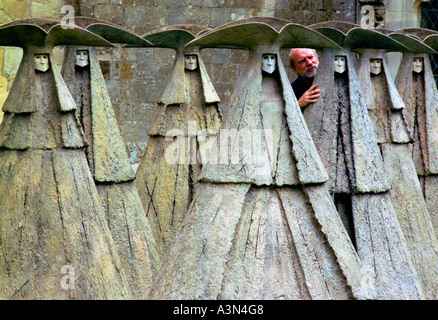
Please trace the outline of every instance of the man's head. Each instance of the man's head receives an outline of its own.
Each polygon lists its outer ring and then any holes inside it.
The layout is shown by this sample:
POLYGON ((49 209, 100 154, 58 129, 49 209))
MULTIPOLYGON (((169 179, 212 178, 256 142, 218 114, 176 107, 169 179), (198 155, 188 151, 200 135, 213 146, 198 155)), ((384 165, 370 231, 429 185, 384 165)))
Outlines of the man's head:
POLYGON ((289 63, 291 68, 293 72, 304 78, 312 78, 316 75, 319 64, 318 56, 315 49, 301 48, 295 48, 290 51, 289 56, 289 63))

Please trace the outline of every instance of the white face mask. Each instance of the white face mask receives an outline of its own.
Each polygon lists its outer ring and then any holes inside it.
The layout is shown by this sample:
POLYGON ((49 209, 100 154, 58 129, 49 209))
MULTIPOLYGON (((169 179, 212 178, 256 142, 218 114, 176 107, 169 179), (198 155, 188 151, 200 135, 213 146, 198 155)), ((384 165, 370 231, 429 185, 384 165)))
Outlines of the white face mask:
POLYGON ((36 54, 34 55, 35 69, 42 72, 46 72, 49 68, 49 58, 48 54, 36 54))
POLYGON ((335 56, 334 59, 334 71, 338 73, 344 73, 346 69, 346 65, 345 58, 344 56, 335 56))
POLYGON ((189 70, 195 70, 198 66, 197 56, 195 55, 185 55, 185 59, 184 60, 185 64, 185 68, 189 70))
POLYGON ((376 75, 380 74, 382 70, 382 63, 381 59, 371 59, 370 62, 370 73, 376 75))
POLYGON ((87 66, 89 63, 88 55, 88 51, 86 50, 78 50, 76 53, 76 60, 75 64, 78 66, 83 67, 87 66))
POLYGON ((276 67, 276 55, 274 54, 263 54, 262 57, 262 64, 261 69, 266 72, 271 74, 271 73, 275 71, 276 67))
POLYGON ((421 58, 414 58, 413 61, 413 71, 417 73, 419 73, 423 71, 423 59, 421 58))

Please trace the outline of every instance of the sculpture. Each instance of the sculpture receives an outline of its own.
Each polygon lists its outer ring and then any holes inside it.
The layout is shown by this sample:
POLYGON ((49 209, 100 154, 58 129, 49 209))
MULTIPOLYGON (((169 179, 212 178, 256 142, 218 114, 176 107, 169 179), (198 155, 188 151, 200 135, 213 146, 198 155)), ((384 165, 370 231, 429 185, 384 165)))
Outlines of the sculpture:
POLYGON ((86 142, 83 132, 74 115, 76 105, 52 59, 51 49, 57 45, 80 45, 113 46, 107 40, 76 26, 66 29, 56 20, 24 19, 0 26, 0 44, 6 46, 17 46, 23 48, 23 58, 7 99, 3 106, 4 120, 0 126, 0 253, 0 298, 5 299, 111 299, 130 298, 131 296, 104 214, 84 153, 86 142))
POLYGON ((161 100, 158 104, 154 117, 150 123, 148 129, 149 138, 146 149, 137 170, 135 182, 146 213, 153 231, 161 258, 164 258, 178 228, 186 213, 196 189, 196 178, 204 160, 208 153, 208 146, 219 129, 221 120, 221 115, 218 105, 220 100, 213 87, 197 48, 185 48, 185 44, 207 28, 194 25, 175 25, 158 29, 142 37, 153 42, 155 47, 169 48, 175 50, 176 56, 173 69, 167 81, 161 100))
MULTIPOLYGON (((315 81, 322 90, 321 97, 317 102, 307 107, 303 113, 318 150, 329 172, 332 184, 331 189, 338 210, 364 264, 373 267, 376 295, 380 299, 418 299, 424 296, 411 256, 425 251, 412 252, 410 244, 421 245, 416 241, 407 241, 408 234, 403 234, 398 215, 390 198, 391 177, 386 171, 384 159, 381 154, 371 120, 368 114, 365 98, 368 93, 363 93, 356 71, 355 51, 371 48, 388 48, 401 51, 405 46, 375 31, 362 29, 357 25, 335 21, 315 24, 310 27, 332 39, 342 46, 342 50, 323 49, 320 58, 320 69, 315 81), (336 73, 333 64, 334 58, 341 55, 346 59, 346 73, 336 73)), ((382 67, 381 60, 367 62, 368 76, 371 71, 378 74, 382 67)), ((423 210, 418 215, 428 214, 423 210)), ((407 199, 402 195, 398 194, 400 198, 407 199)), ((412 228, 419 227, 413 223, 412 228)))
POLYGON ((331 40, 307 28, 281 19, 259 17, 235 21, 202 34, 186 46, 249 49, 249 58, 228 104, 220 131, 200 174, 198 190, 171 247, 150 297, 154 299, 342 299, 369 297, 361 285, 361 264, 338 215, 326 187, 327 175, 312 142, 280 57, 280 48, 293 46, 338 47, 331 40), (276 58, 275 72, 270 73, 261 71, 264 54, 276 58))
MULTIPOLYGON (((8 95, 8 81, 6 77, 0 76, 0 106, 2 107, 8 95)), ((0 124, 3 119, 3 113, 0 109, 0 124)))
MULTIPOLYGON (((346 95, 338 99, 339 94, 331 88, 339 90, 339 81, 337 76, 332 80, 333 71, 329 69, 321 70, 318 81, 326 89, 320 101, 303 112, 314 139, 333 181, 332 192, 340 214, 344 217, 345 224, 356 244, 359 255, 366 264, 373 265, 376 270, 377 290, 381 298, 399 298, 408 299, 420 297, 427 291, 427 298, 432 297, 436 278, 426 265, 432 266, 436 264, 435 243, 428 240, 424 241, 421 231, 428 227, 427 212, 421 197, 420 190, 415 188, 416 178, 407 174, 402 177, 410 177, 412 181, 396 182, 393 170, 386 175, 389 159, 381 156, 372 122, 367 114, 366 98, 373 97, 367 92, 363 94, 355 69, 354 52, 375 49, 404 50, 405 46, 373 30, 364 30, 355 25, 338 22, 326 22, 313 25, 316 30, 334 39, 345 48, 344 53, 348 56, 349 76, 342 82, 341 89, 346 95), (396 183, 406 186, 407 192, 402 194, 396 183), (406 279, 410 275, 419 279, 419 284, 406 279), (406 216, 411 213, 417 218, 411 222, 406 216), (414 229, 417 236, 411 236, 414 229), (423 291, 422 285, 426 285, 427 289, 423 291)), ((362 62, 367 66, 368 73, 379 74, 384 66, 381 59, 374 59, 362 62)), ((326 58, 324 66, 334 57, 326 49, 323 53, 326 58)), ((394 149, 394 154, 403 157, 398 151, 394 149)))
MULTIPOLYGON (((389 193, 396 213, 407 242, 418 277, 422 285, 426 299, 436 299, 438 287, 438 244, 435 237, 432 222, 422 192, 412 155, 412 132, 408 122, 408 111, 394 82, 388 70, 384 56, 388 49, 379 50, 373 49, 367 49, 360 53, 360 60, 359 77, 364 89, 364 94, 372 98, 368 107, 375 129, 387 172, 391 179, 392 187, 389 193), (382 72, 376 75, 367 74, 367 61, 374 58, 382 59, 382 72)), ((389 33, 388 37, 396 40, 405 45, 406 49, 400 51, 409 52, 415 47, 430 53, 435 51, 415 39, 389 33)))
MULTIPOLYGON (((435 233, 437 236, 438 228, 438 152, 438 111, 436 107, 438 103, 438 95, 435 81, 427 51, 421 46, 417 45, 409 51, 404 53, 395 81, 396 86, 405 104, 408 127, 413 134, 412 151, 412 155, 423 193, 434 228, 435 233), (422 63, 422 70, 418 70, 414 63, 416 59, 421 59, 422 63)), ((437 48, 436 41, 438 33, 430 30, 414 28, 394 31, 393 36, 410 36, 421 40, 425 45, 429 45, 436 49, 437 48)))
MULTIPOLYGON (((109 227, 119 254, 122 265, 124 271, 134 299, 142 299, 146 298, 160 265, 155 241, 134 182, 134 173, 126 151, 125 145, 121 135, 103 75, 99 63, 95 48, 88 46, 68 46, 62 70, 63 77, 77 105, 76 115, 81 124, 88 142, 86 149, 87 160, 99 194, 109 227)), ((112 27, 112 33, 101 35, 112 43, 118 41, 129 47, 131 33, 117 27, 106 25, 107 30, 112 27), (118 35, 118 39, 114 39, 114 35, 118 35)), ((101 21, 88 18, 84 21, 81 17, 76 17, 75 22, 84 28, 106 24, 101 21)), ((144 46, 151 46, 149 42, 141 38, 139 39, 144 42, 144 46)))

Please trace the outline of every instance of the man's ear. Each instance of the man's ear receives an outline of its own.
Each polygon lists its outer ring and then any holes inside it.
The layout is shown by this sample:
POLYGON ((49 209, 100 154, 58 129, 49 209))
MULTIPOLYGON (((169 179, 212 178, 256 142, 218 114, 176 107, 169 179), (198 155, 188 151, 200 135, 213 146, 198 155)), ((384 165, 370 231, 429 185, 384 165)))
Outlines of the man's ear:
POLYGON ((298 73, 294 66, 290 66, 292 71, 296 74, 298 73))

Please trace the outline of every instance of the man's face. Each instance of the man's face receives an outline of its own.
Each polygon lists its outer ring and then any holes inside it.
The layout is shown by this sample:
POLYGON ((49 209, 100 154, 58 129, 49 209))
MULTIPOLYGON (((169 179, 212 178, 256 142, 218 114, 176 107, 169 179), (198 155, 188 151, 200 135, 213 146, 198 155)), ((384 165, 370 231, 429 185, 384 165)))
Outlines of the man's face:
POLYGON ((302 77, 308 78, 312 78, 316 75, 318 66, 319 65, 319 61, 318 57, 316 53, 313 49, 294 49, 292 53, 293 66, 291 66, 292 70, 296 73, 302 77))

